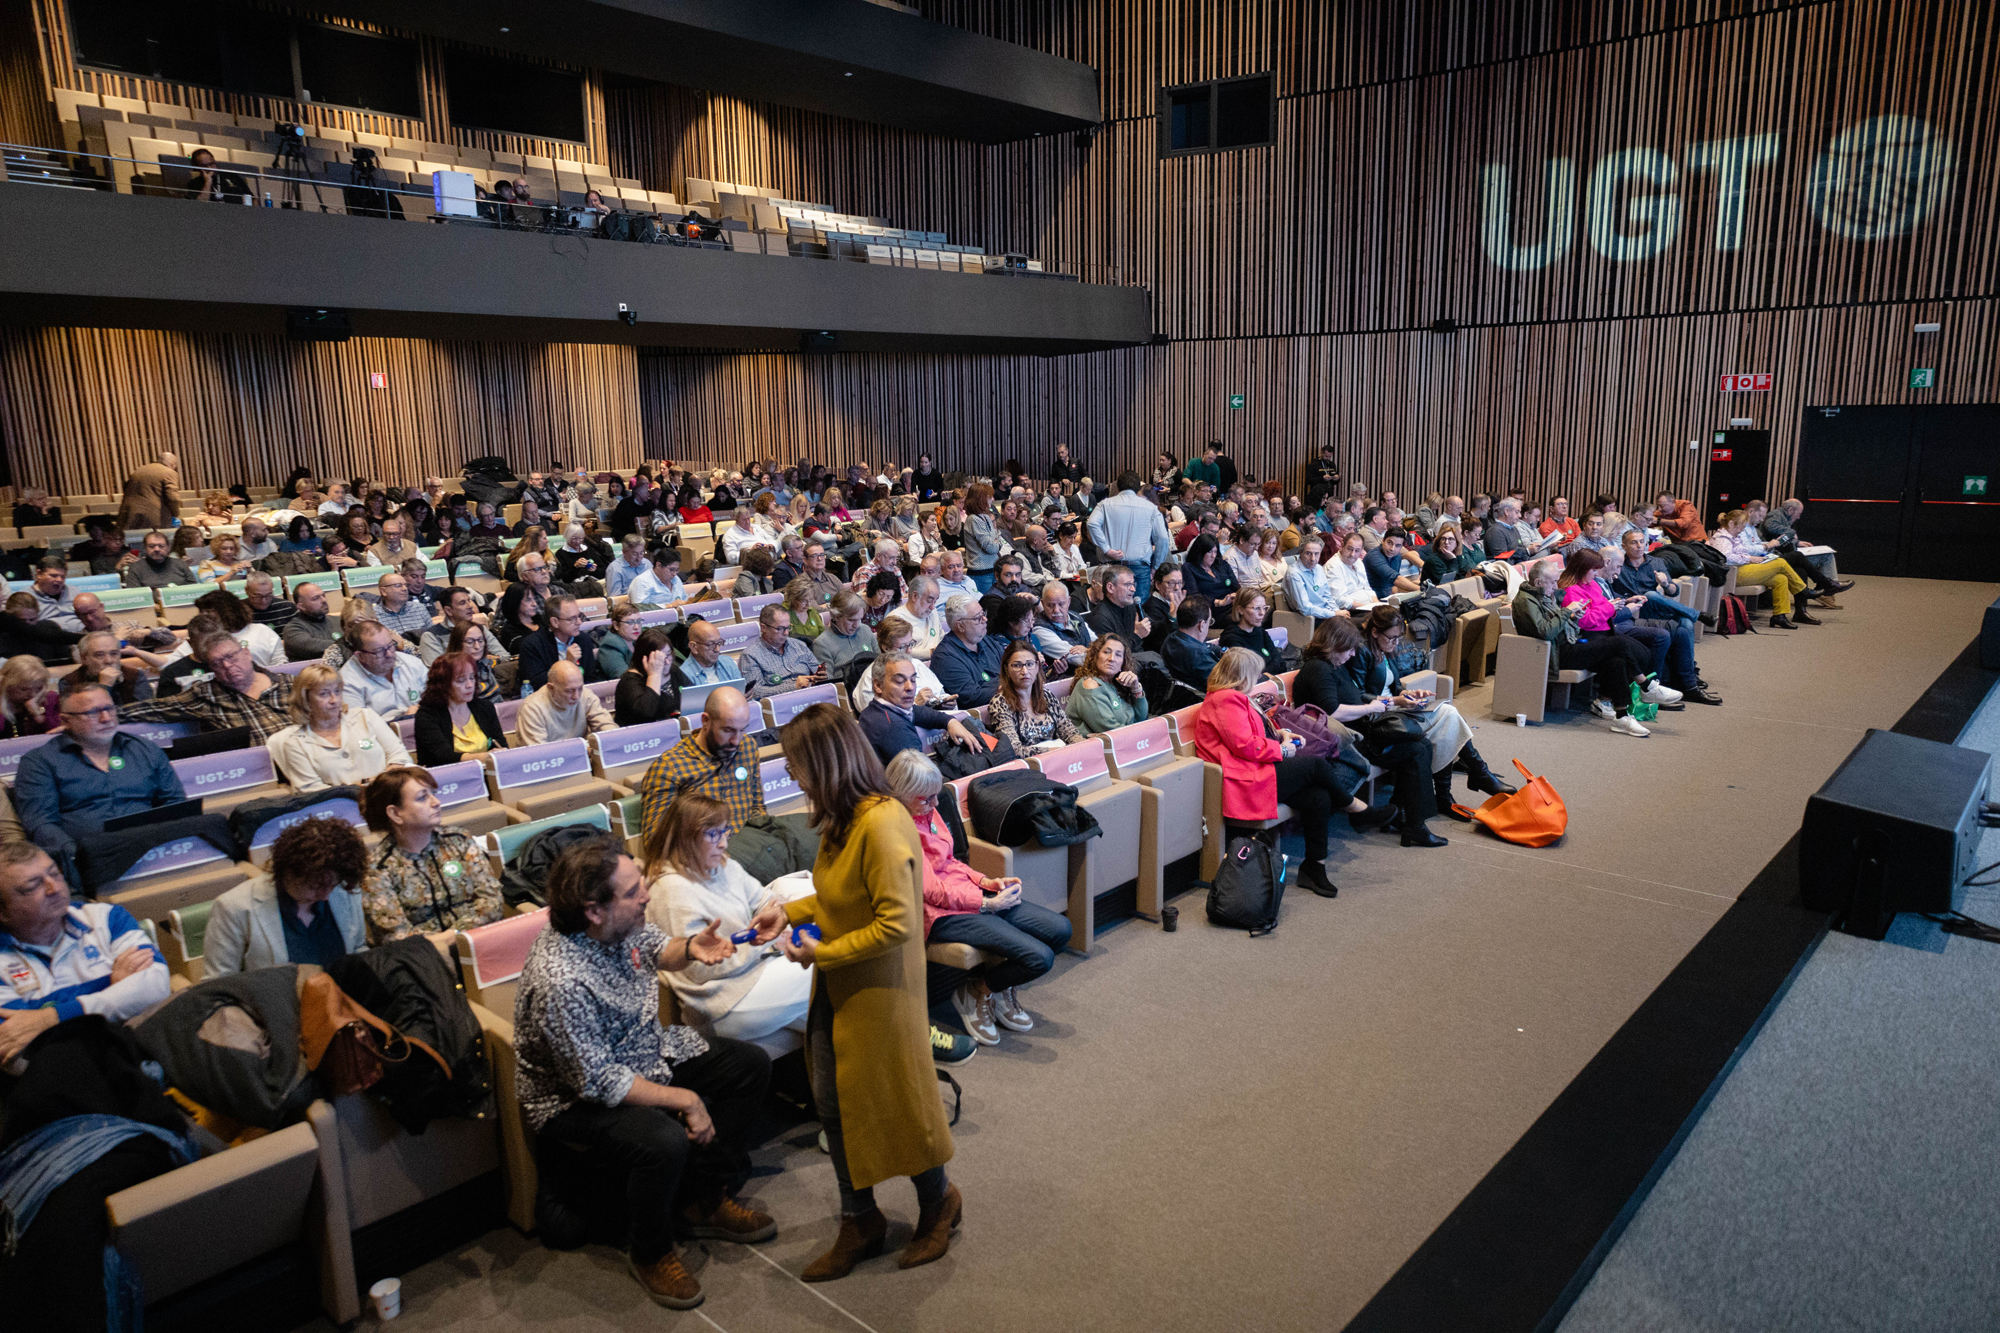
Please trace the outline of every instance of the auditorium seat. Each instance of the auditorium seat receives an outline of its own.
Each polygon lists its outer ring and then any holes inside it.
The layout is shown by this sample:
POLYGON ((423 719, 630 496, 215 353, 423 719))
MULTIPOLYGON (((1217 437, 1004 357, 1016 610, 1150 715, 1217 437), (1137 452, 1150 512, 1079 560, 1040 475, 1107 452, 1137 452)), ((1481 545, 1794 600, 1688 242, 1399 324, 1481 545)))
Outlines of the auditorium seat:
POLYGON ((1162 716, 1104 733, 1111 776, 1136 783, 1141 789, 1141 821, 1137 912, 1155 921, 1165 900, 1164 871, 1169 864, 1202 851, 1204 828, 1204 764, 1198 759, 1176 754, 1169 721, 1162 716))
POLYGON ((150 920, 164 919, 173 910, 212 900, 249 877, 250 868, 234 860, 230 850, 213 846, 200 838, 179 838, 154 847, 123 876, 97 890, 96 900, 122 906, 135 917, 150 920))
POLYGON ((668 718, 653 722, 602 731, 588 737, 595 773, 606 781, 635 790, 647 767, 658 757, 678 744, 682 731, 682 719, 668 718))
POLYGON ((1078 790, 1077 806, 1095 817, 1103 833, 1080 844, 1082 858, 1072 857, 1068 913, 1073 933, 1070 947, 1087 956, 1094 942, 1094 898, 1136 877, 1142 860, 1143 792, 1137 785, 1111 775, 1103 740, 1092 738, 1031 757, 1029 767, 1078 790))
MULTIPOLYGON (((428 770, 437 782, 437 796, 445 814, 445 822, 476 837, 512 823, 526 822, 526 815, 491 800, 487 794, 486 767, 474 759, 457 763, 431 766, 428 770)), ((413 720, 405 719, 399 726, 407 724, 413 728, 413 720)))
POLYGON ((610 834, 612 830, 609 809, 602 803, 496 829, 485 835, 485 845, 497 876, 515 860, 526 843, 538 834, 552 828, 589 826, 610 834))
MULTIPOLYGON (((965 798, 965 788, 979 776, 947 782, 938 800, 956 800, 965 825, 968 847, 966 862, 982 875, 992 878, 1018 877, 1023 883, 1023 900, 1067 916, 1071 907, 1072 865, 1081 861, 1081 854, 1073 847, 1048 848, 1032 843, 1019 848, 1008 848, 987 842, 975 836, 965 798)), ((1027 768, 1026 762, 1018 759, 986 771, 996 772, 1027 768)), ((1071 918, 1073 931, 1080 930, 1075 919, 1071 918)))
POLYGON ((493 800, 536 820, 594 806, 631 793, 593 774, 588 744, 580 738, 530 746, 522 746, 494 752, 487 776, 493 800))
MULTIPOLYGON (((1523 716, 1530 722, 1543 722, 1548 708, 1564 710, 1571 706, 1571 688, 1586 685, 1592 678, 1591 671, 1576 669, 1556 669, 1553 646, 1545 640, 1514 633, 1510 622, 1500 638, 1490 697, 1490 709, 1494 718, 1503 720, 1523 716)), ((1590 690, 1584 690, 1584 702, 1588 701, 1590 690)))
POLYGON ((158 946, 171 974, 196 984, 204 979, 203 955, 206 928, 212 911, 213 899, 170 910, 157 933, 158 946))

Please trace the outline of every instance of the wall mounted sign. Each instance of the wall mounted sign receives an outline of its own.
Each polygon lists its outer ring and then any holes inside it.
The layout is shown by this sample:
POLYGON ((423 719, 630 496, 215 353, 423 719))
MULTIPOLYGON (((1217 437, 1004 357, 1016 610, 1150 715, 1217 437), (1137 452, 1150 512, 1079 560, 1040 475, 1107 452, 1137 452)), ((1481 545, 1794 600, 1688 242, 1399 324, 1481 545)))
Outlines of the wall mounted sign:
POLYGON ((1930 389, 1935 387, 1935 368, 1913 368, 1910 372, 1909 387, 1913 389, 1930 389))
POLYGON ((1725 374, 1720 377, 1720 391, 1725 393, 1740 392, 1766 392, 1772 389, 1773 377, 1770 372, 1746 374, 1725 374))

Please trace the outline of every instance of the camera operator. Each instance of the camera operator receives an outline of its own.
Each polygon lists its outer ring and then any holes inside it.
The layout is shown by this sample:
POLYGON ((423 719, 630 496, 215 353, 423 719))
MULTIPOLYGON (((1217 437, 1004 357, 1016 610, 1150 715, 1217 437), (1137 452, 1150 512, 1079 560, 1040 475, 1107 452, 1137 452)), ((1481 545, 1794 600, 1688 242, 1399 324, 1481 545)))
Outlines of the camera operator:
POLYGON ((199 148, 191 155, 190 162, 192 174, 184 191, 187 198, 242 205, 248 202, 251 192, 249 186, 242 176, 232 172, 218 170, 213 153, 205 148, 199 148))

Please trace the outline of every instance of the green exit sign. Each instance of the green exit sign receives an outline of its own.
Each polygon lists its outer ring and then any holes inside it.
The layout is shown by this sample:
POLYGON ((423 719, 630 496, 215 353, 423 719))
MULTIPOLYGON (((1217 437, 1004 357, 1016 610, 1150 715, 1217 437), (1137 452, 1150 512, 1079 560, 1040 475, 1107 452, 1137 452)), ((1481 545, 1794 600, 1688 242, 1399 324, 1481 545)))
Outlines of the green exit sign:
POLYGON ((1913 368, 1910 372, 1909 387, 1913 389, 1930 389, 1935 387, 1935 368, 1913 368))
POLYGON ((1244 394, 1231 394, 1227 400, 1229 409, 1234 410, 1239 410, 1244 408, 1246 400, 1244 394))
POLYGON ((1969 497, 1985 497, 1988 493, 1988 476, 1965 475, 1963 479, 1962 495, 1969 497))

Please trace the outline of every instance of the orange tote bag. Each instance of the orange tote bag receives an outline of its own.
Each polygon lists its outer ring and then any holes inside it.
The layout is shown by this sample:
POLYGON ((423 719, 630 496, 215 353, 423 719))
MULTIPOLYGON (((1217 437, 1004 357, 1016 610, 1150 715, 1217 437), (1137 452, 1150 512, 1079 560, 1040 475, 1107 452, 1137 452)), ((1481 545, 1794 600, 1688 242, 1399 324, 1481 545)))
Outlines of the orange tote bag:
POLYGON ((1458 805, 1454 808, 1502 839, 1518 844, 1537 847, 1549 845, 1563 837, 1567 827, 1567 805, 1546 778, 1534 775, 1517 758, 1514 762, 1527 784, 1514 793, 1492 796, 1477 810, 1458 805))

